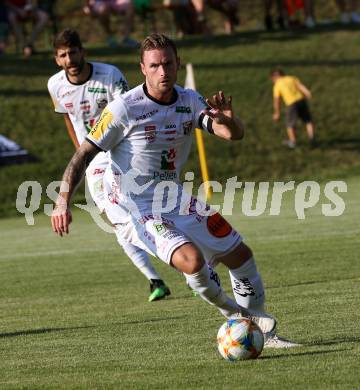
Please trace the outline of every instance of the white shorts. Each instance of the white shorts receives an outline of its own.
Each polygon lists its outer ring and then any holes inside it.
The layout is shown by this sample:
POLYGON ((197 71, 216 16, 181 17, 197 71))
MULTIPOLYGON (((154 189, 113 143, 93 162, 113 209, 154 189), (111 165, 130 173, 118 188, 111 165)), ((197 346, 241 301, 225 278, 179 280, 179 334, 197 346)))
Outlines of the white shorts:
MULTIPOLYGON (((217 263, 217 259, 235 249, 243 239, 238 232, 232 228, 230 224, 218 213, 206 216, 198 214, 194 207, 191 207, 189 215, 179 215, 179 209, 175 209, 172 213, 165 214, 158 218, 150 214, 144 215, 139 219, 135 220, 134 218, 128 223, 116 225, 116 230, 124 239, 158 257, 165 262, 170 264, 172 255, 176 249, 186 243, 192 242, 197 246, 210 266, 215 267, 217 263)), ((193 205, 200 201, 192 198, 193 205)))
POLYGON ((90 194, 92 198, 102 213, 105 208, 105 203, 103 179, 105 172, 106 168, 109 164, 109 155, 104 152, 99 152, 91 162, 86 170, 86 177, 90 194))

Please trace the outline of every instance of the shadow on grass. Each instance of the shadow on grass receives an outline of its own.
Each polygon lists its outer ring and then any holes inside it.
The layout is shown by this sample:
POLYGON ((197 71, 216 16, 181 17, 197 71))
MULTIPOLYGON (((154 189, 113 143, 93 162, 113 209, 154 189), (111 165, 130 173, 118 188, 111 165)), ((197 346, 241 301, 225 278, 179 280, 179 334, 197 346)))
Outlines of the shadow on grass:
POLYGON ((350 281, 354 281, 358 280, 358 276, 355 276, 350 278, 332 279, 317 280, 301 282, 286 284, 282 284, 274 286, 268 286, 267 289, 279 289, 291 287, 296 287, 306 285, 324 284, 338 282, 350 281))
POLYGON ((259 360, 285 359, 290 357, 309 356, 320 355, 325 354, 336 353, 344 351, 348 351, 348 349, 344 348, 341 349, 331 350, 313 351, 293 353, 288 353, 276 355, 268 356, 260 356, 259 360))
MULTIPOLYGON (((8 338, 12 337, 25 336, 38 335, 50 333, 71 331, 83 329, 101 328, 104 325, 100 324, 98 325, 93 325, 72 327, 56 328, 44 328, 25 330, 16 331, 14 332, 0 333, 0 338, 8 338)), ((110 325, 126 325, 143 324, 161 322, 181 319, 186 318, 185 314, 184 316, 179 316, 156 318, 137 320, 128 321, 113 323, 110 325)))
POLYGON ((327 148, 332 149, 334 148, 344 150, 349 150, 360 151, 360 138, 335 138, 325 141, 323 141, 321 145, 322 148, 327 148))
POLYGON ((95 326, 78 326, 80 327, 59 328, 44 328, 27 330, 23 330, 12 332, 4 333, 0 333, 0 338, 4 338, 21 336, 34 335, 50 333, 57 332, 61 332, 74 330, 81 329, 95 328, 95 326))
POLYGON ((347 338, 343 337, 343 338, 327 340, 320 340, 315 342, 309 343, 304 344, 304 346, 320 346, 324 345, 325 346, 342 344, 347 343, 360 343, 360 337, 351 337, 347 338))

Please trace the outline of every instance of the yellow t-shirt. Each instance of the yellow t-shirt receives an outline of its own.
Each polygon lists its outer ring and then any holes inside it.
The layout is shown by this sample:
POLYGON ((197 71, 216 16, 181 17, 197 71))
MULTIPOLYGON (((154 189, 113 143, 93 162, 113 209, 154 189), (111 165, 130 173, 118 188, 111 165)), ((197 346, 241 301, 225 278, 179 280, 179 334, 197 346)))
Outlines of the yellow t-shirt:
POLYGON ((273 94, 274 98, 282 97, 286 106, 288 106, 302 99, 305 97, 302 92, 298 88, 298 83, 300 82, 298 78, 291 76, 281 76, 275 83, 273 89, 273 94))

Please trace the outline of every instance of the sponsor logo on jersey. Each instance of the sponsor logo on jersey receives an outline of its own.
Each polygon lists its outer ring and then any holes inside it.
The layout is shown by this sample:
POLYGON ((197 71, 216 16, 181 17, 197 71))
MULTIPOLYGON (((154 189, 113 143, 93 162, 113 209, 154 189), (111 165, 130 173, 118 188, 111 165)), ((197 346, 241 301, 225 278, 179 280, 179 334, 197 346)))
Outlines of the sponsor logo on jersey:
POLYGON ((89 134, 93 137, 92 138, 98 141, 100 140, 106 131, 109 125, 113 118, 113 114, 106 108, 105 108, 102 113, 99 120, 97 122, 89 134))
POLYGON ((176 125, 174 124, 167 124, 165 127, 165 129, 176 129, 176 125))
POLYGON ((93 118, 90 119, 86 121, 84 121, 84 125, 88 133, 91 131, 96 122, 97 121, 93 118))
POLYGON ((125 99, 124 100, 130 105, 131 105, 140 101, 144 100, 144 97, 140 95, 141 96, 137 96, 133 98, 129 97, 128 97, 125 99))
POLYGON ((61 99, 67 96, 69 96, 76 92, 76 90, 74 89, 69 91, 68 91, 61 95, 60 96, 61 99))
POLYGON ((86 104, 90 103, 89 100, 82 100, 84 101, 80 101, 80 105, 86 104))
POLYGON ((175 167, 176 149, 173 148, 169 150, 163 150, 161 154, 161 168, 159 169, 163 170, 172 171, 176 169, 175 167))
POLYGON ((107 89, 103 87, 88 87, 88 92, 93 93, 106 93, 107 91, 107 89))
POLYGON ((104 98, 98 98, 100 99, 96 99, 97 104, 99 109, 104 109, 108 103, 108 100, 104 98))
POLYGON ((135 118, 137 119, 135 119, 136 121, 143 120, 149 118, 154 115, 160 110, 157 109, 155 109, 147 113, 141 115, 135 118))
POLYGON ((161 154, 161 158, 160 167, 161 171, 154 171, 153 174, 153 179, 162 181, 166 180, 170 180, 171 181, 176 179, 177 178, 177 174, 175 164, 176 153, 176 149, 173 148, 169 150, 163 150, 161 154))
POLYGON ((89 104, 84 104, 80 105, 80 110, 86 111, 90 111, 91 107, 91 105, 89 104))
POLYGON ((177 179, 177 172, 175 171, 166 171, 162 172, 158 171, 154 171, 153 174, 153 180, 162 181, 172 181, 176 179, 177 179))
POLYGON ((156 137, 156 126, 154 125, 147 125, 149 126, 145 126, 145 138, 148 143, 151 143, 155 141, 156 137))
POLYGON ((227 236, 231 233, 232 229, 231 225, 218 213, 212 215, 207 217, 207 226, 209 233, 218 238, 223 238, 227 236))
POLYGON ((178 113, 190 113, 192 112, 190 107, 188 106, 176 106, 176 110, 174 110, 178 113))
POLYGON ((185 121, 187 122, 183 122, 182 125, 184 135, 189 135, 191 133, 192 127, 192 121, 185 121))

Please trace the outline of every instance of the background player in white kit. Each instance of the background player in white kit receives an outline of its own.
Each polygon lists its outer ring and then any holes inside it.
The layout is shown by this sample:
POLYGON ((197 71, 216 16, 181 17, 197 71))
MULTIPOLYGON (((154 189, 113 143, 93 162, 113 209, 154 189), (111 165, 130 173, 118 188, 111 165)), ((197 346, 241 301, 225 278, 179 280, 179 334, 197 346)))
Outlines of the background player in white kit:
POLYGON ((185 90, 175 84, 179 65, 176 47, 171 40, 161 34, 152 34, 143 41, 141 48, 141 70, 145 77, 145 84, 138 86, 108 105, 103 112, 100 119, 70 162, 63 176, 63 183, 70 188, 68 193, 63 185, 52 216, 53 230, 59 234, 68 233, 68 227, 71 220, 70 199, 86 168, 86 164, 101 150, 109 150, 111 154, 111 170, 107 170, 105 184, 111 202, 106 203, 106 211, 110 220, 118 226, 119 233, 125 239, 142 247, 176 269, 184 273, 188 283, 204 300, 213 305, 227 318, 240 315, 250 317, 259 325, 266 337, 266 344, 270 347, 290 347, 296 345, 276 337, 275 331, 276 321, 264 311, 264 287, 251 250, 243 241, 241 237, 219 213, 210 213, 207 206, 184 194, 179 179, 180 170, 187 158, 194 128, 198 126, 205 130, 227 140, 242 139, 244 132, 242 121, 233 114, 231 98, 226 98, 221 91, 210 102, 191 90, 185 90), (228 267, 235 299, 231 299, 223 292, 217 273, 211 268, 220 262, 228 267), (124 205, 132 215, 126 223, 118 217, 124 205), (156 199, 156 195, 165 194, 158 189, 166 186, 170 189, 167 196, 156 199), (164 212, 163 203, 174 206, 164 212))
MULTIPOLYGON (((76 148, 80 146, 105 107, 118 96, 128 91, 127 81, 119 69, 112 65, 94 62, 86 62, 81 41, 77 31, 66 29, 58 34, 54 39, 55 58, 57 65, 63 69, 51 77, 48 82, 48 89, 55 107, 55 112, 62 113, 70 136, 76 148)), ((152 265, 148 256, 143 250, 123 240, 117 235, 118 242, 137 268, 143 273, 150 283, 150 292, 149 301, 159 300, 170 294, 170 291, 152 265)), ((97 206, 103 212, 104 206, 103 178, 105 170, 109 163, 109 155, 104 153, 99 153, 89 166, 86 172, 86 176, 90 193, 97 206)))

